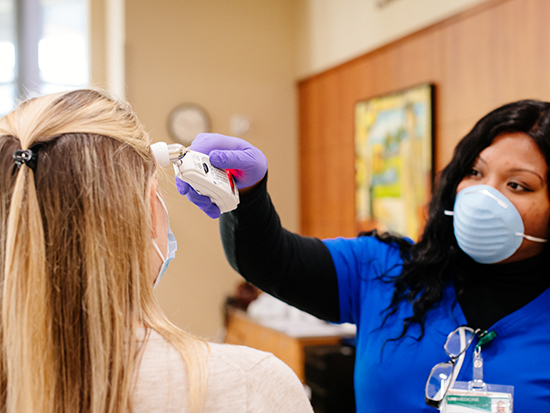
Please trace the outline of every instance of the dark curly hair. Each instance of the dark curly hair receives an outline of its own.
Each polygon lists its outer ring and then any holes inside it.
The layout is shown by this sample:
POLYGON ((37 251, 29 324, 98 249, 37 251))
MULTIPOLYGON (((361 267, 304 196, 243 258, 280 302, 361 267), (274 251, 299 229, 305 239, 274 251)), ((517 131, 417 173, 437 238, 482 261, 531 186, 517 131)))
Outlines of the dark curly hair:
MULTIPOLYGON (((427 312, 442 299, 444 286, 451 280, 462 281, 462 275, 456 269, 462 261, 471 259, 460 250, 455 239, 452 220, 444 214, 444 210, 453 210, 457 186, 470 170, 480 152, 489 146, 497 136, 504 133, 521 132, 530 136, 538 146, 545 158, 547 165, 550 165, 550 103, 533 100, 523 100, 504 105, 484 116, 458 144, 451 161, 440 173, 429 207, 428 217, 422 237, 418 243, 411 244, 402 238, 388 233, 379 235, 376 231, 359 234, 374 236, 385 243, 396 243, 399 247, 404 263, 402 272, 399 276, 390 278, 383 275, 380 279, 394 284, 394 290, 391 302, 385 312, 384 324, 390 316, 396 313, 399 303, 404 300, 412 304, 413 315, 404 319, 401 335, 390 340, 398 340, 406 335, 408 328, 413 324, 418 324, 422 330, 419 339, 424 335, 424 323, 427 312)), ((550 167, 547 178, 550 181, 550 167)), ((456 293, 460 297, 462 290, 456 293)))

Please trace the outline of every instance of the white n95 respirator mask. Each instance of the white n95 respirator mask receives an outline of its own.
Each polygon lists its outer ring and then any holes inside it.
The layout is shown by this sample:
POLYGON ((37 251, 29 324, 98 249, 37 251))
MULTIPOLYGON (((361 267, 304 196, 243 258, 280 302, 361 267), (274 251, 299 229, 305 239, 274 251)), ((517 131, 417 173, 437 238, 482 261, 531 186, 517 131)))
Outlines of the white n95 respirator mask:
POLYGON ((531 241, 545 243, 546 239, 525 235, 523 222, 520 214, 513 204, 500 192, 491 186, 487 185, 473 185, 462 190, 457 194, 454 206, 454 211, 445 211, 445 214, 453 216, 453 224, 455 237, 460 248, 475 261, 484 264, 490 264, 502 261, 513 255, 521 245, 524 238, 531 241))

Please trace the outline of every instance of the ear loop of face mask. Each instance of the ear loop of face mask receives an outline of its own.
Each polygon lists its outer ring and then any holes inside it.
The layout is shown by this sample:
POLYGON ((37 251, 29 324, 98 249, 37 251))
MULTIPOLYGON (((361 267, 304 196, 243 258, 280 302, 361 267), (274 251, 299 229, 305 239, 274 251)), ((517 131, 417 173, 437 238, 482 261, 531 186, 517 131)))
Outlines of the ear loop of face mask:
POLYGON ((156 195, 166 213, 167 227, 167 255, 165 259, 157 244, 153 239, 153 245, 156 251, 159 255, 163 262, 160 269, 158 274, 154 282, 153 288, 155 288, 159 283, 169 264, 171 260, 175 258, 175 253, 177 249, 177 242, 173 233, 170 227, 167 208, 163 200, 157 191, 156 195))

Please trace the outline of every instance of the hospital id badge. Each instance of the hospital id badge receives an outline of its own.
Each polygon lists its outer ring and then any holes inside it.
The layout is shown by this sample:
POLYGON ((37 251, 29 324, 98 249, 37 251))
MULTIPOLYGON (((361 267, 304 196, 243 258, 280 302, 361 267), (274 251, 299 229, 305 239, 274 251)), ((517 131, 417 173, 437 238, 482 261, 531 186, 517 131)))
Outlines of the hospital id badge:
POLYGON ((457 381, 447 392, 443 401, 440 411, 444 413, 513 413, 513 400, 514 386, 490 384, 483 382, 483 358, 481 354, 481 347, 477 345, 473 355, 473 380, 466 382, 457 381))
POLYGON ((446 413, 513 413, 513 386, 509 386, 485 384, 486 388, 483 390, 471 390, 471 382, 455 382, 453 388, 448 390, 447 394, 440 409, 441 412, 446 413))

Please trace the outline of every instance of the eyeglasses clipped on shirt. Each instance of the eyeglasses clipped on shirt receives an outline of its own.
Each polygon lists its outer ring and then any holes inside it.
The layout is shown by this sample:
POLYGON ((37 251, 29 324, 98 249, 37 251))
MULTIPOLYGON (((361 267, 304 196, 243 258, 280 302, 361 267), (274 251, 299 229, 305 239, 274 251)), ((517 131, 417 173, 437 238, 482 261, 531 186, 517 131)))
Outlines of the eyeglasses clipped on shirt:
POLYGON ((426 383, 425 392, 425 400, 426 404, 432 407, 439 408, 449 389, 454 383, 462 365, 462 359, 457 363, 460 358, 466 351, 477 335, 486 333, 479 329, 474 330, 473 328, 466 326, 461 326, 449 334, 444 346, 445 351, 450 358, 449 362, 440 363, 433 367, 426 383))

